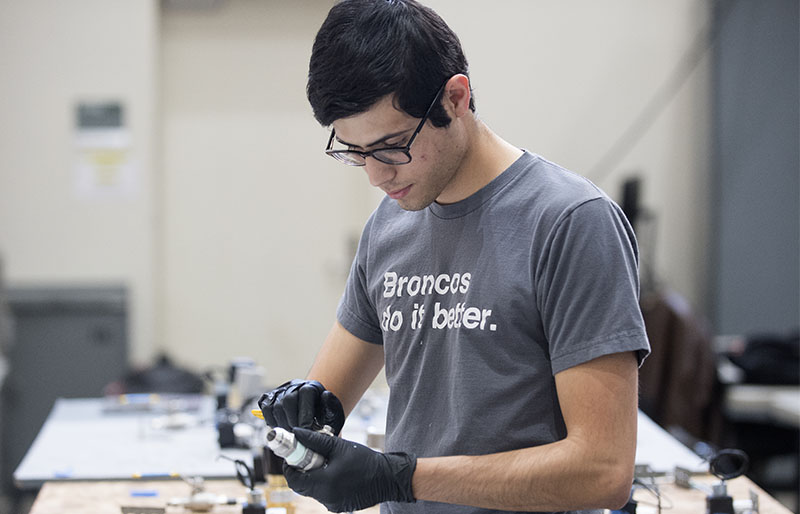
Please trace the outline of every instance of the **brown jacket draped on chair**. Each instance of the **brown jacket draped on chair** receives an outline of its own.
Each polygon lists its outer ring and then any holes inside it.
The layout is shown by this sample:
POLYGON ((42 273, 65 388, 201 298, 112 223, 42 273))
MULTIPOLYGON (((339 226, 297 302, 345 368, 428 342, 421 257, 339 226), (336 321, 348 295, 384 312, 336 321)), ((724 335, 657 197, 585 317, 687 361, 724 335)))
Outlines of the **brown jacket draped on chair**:
POLYGON ((715 359, 711 338, 704 324, 693 316, 686 301, 675 292, 654 292, 644 296, 640 302, 651 347, 651 353, 640 369, 640 408, 657 423, 666 429, 678 425, 696 438, 708 441, 716 439, 719 422, 719 409, 715 359))

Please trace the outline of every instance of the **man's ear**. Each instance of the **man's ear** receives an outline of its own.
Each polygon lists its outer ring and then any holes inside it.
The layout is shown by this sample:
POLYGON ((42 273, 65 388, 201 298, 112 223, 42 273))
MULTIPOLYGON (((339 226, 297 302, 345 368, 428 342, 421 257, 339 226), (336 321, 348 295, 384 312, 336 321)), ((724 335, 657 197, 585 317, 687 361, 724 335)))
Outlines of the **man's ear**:
POLYGON ((461 117, 468 113, 471 94, 470 89, 469 79, 466 75, 458 74, 450 78, 447 82, 443 96, 443 102, 446 108, 456 117, 461 117))

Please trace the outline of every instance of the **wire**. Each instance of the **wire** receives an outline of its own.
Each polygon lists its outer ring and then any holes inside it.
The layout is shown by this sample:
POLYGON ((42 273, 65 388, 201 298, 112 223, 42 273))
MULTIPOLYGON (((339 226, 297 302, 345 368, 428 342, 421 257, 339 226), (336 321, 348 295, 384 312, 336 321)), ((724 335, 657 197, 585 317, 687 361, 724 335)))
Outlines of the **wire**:
POLYGON ((243 461, 239 459, 234 459, 225 455, 221 454, 217 458, 222 458, 234 462, 237 478, 247 489, 252 490, 255 486, 256 479, 254 470, 243 461))
POLYGON ((664 83, 660 86, 632 122, 586 174, 588 178, 597 183, 605 179, 630 152, 649 130, 657 119, 672 101, 705 56, 708 50, 713 46, 735 3, 730 1, 714 0, 715 11, 719 12, 719 16, 711 18, 700 31, 664 83))
MULTIPOLYGON (((655 483, 651 485, 638 478, 634 478, 634 484, 642 487, 656 497, 657 501, 656 505, 658 514, 662 513, 662 498, 667 500, 668 504, 663 509, 668 510, 672 509, 674 505, 672 501, 669 497, 662 493, 655 483)), ((648 505, 654 505, 650 503, 639 501, 641 503, 648 505)))

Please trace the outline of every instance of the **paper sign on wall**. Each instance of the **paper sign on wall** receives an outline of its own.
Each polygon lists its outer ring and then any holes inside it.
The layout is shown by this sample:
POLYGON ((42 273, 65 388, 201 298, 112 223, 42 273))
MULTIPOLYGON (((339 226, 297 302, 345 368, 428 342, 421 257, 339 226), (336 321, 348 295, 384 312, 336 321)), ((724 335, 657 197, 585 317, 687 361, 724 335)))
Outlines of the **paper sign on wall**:
POLYGON ((119 102, 79 102, 76 107, 76 140, 75 190, 80 197, 122 197, 131 196, 135 193, 137 184, 136 169, 131 160, 131 133, 125 125, 123 105, 119 102))

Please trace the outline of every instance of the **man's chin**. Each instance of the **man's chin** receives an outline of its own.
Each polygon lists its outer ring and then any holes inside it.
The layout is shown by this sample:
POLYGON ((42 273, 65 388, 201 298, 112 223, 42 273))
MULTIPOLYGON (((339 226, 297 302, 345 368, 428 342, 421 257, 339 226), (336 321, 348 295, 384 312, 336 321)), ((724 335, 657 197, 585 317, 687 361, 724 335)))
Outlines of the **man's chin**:
POLYGON ((402 199, 400 200, 396 200, 399 207, 407 211, 413 212, 422 210, 428 207, 432 202, 417 202, 409 201, 406 199, 402 199))

